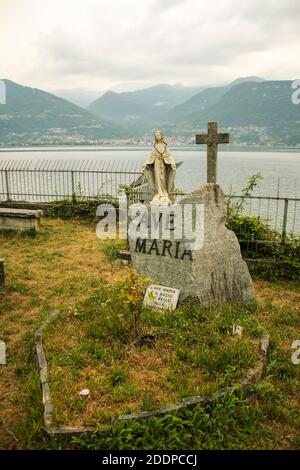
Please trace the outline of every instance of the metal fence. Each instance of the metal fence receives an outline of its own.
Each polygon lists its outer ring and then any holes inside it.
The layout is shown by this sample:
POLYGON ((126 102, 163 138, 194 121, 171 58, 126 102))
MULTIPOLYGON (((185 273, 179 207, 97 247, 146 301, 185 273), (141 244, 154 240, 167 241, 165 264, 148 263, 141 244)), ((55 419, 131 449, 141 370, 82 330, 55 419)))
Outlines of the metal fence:
MULTIPOLYGON (((265 224, 277 232, 280 237, 281 242, 285 242, 287 235, 300 236, 300 198, 289 198, 265 196, 248 196, 242 199, 242 196, 232 195, 226 197, 232 201, 243 201, 243 205, 242 214, 254 215, 260 219, 265 224)), ((250 235, 245 240, 242 233, 237 233, 240 241, 245 242, 249 241, 250 235)), ((257 240, 259 243, 261 240, 257 240)))
POLYGON ((49 202, 68 198, 81 197, 86 199, 101 196, 117 197, 120 186, 130 184, 141 175, 141 163, 132 161, 102 160, 93 159, 83 160, 20 160, 8 160, 0 161, 0 201, 8 201, 49 202))
MULTIPOLYGON (((240 233, 237 233, 240 242, 271 243, 279 242, 283 243, 286 241, 287 235, 300 236, 300 198, 289 198, 266 196, 254 196, 226 195, 227 204, 242 204, 241 214, 257 216, 259 220, 272 230, 278 233, 278 238, 272 241, 261 240, 255 239, 250 226, 248 232, 245 231, 245 225, 241 228, 240 233)), ((147 183, 140 179, 140 185, 134 186, 133 184, 132 190, 126 192, 130 203, 142 202, 147 203, 151 201, 153 194, 149 189, 147 183)), ((190 193, 176 192, 173 196, 176 203, 181 202, 179 201, 190 193)))
MULTIPOLYGON (((50 202, 56 200, 76 198, 92 199, 98 197, 117 198, 121 186, 130 186, 129 202, 147 202, 152 199, 153 194, 149 191, 149 187, 145 181, 142 172, 142 162, 109 160, 104 159, 72 160, 34 160, 20 159, 0 161, 0 201, 50 202)), ((279 234, 283 243, 290 234, 300 236, 300 199, 265 196, 249 196, 245 198, 235 195, 225 196, 237 202, 243 200, 243 213, 256 216, 279 234)), ((254 241, 251 232, 245 238, 245 232, 238 235, 241 242, 254 241)), ((174 196, 177 203, 188 193, 176 193, 174 196)), ((259 243, 266 240, 255 240, 259 243)))

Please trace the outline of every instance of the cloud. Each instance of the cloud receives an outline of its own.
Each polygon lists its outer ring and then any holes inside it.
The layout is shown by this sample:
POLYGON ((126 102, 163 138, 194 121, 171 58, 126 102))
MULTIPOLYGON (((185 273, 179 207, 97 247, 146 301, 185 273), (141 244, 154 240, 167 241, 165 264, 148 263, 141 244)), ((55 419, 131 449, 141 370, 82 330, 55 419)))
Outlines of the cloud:
POLYGON ((156 12, 161 13, 162 11, 169 10, 173 8, 185 6, 191 0, 153 0, 152 7, 156 12))
POLYGON ((182 82, 192 84, 222 83, 246 74, 267 76, 265 78, 290 78, 298 74, 295 51, 299 54, 300 42, 298 31, 300 17, 299 0, 264 0, 224 0, 212 3, 195 0, 116 0, 66 0, 62 2, 58 0, 27 0, 25 12, 23 3, 17 2, 17 12, 11 7, 4 9, 5 27, 0 30, 0 52, 2 60, 1 76, 23 81, 35 81, 35 86, 50 88, 80 88, 107 89, 123 82, 132 83, 182 82))

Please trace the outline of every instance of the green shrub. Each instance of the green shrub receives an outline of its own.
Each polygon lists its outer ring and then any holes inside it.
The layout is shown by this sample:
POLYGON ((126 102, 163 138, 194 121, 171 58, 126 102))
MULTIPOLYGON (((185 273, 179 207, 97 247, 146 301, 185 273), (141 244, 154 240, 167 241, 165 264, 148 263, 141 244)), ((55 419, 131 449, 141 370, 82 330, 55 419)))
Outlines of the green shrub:
POLYGON ((128 373, 124 367, 125 366, 116 366, 110 373, 108 376, 108 381, 110 385, 114 387, 120 384, 124 384, 128 379, 128 373))
POLYGON ((118 258, 118 255, 120 250, 124 250, 126 247, 126 242, 123 240, 109 240, 103 245, 102 250, 109 260, 114 260, 118 258))
POLYGON ((279 267, 274 269, 266 268, 266 266, 260 266, 251 269, 252 273, 260 276, 274 279, 282 276, 294 279, 300 277, 300 237, 292 234, 286 234, 284 241, 280 232, 270 227, 269 220, 265 220, 258 216, 246 214, 244 206, 246 199, 250 196, 260 180, 262 179, 260 173, 258 173, 250 178, 247 185, 242 191, 242 197, 236 202, 234 195, 230 195, 228 200, 226 224, 229 229, 234 231, 240 242, 241 250, 244 257, 253 258, 270 258, 278 261, 282 261, 292 269, 282 269, 279 267))
POLYGON ((72 199, 65 199, 53 202, 48 210, 47 215, 51 217, 58 218, 66 219, 75 217, 85 219, 92 220, 96 220, 96 215, 97 207, 102 204, 107 203, 111 204, 117 208, 119 204, 112 197, 108 196, 104 196, 102 197, 98 197, 94 199, 86 199, 82 198, 72 199))

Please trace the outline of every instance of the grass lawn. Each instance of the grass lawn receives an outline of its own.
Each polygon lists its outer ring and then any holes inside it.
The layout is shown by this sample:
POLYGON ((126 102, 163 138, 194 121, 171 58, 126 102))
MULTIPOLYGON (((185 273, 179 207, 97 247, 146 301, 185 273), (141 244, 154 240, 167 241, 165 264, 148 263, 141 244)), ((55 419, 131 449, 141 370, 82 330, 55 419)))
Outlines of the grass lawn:
POLYGON ((97 436, 87 442, 77 442, 76 447, 108 448, 300 448, 300 409, 299 405, 300 367, 291 363, 292 342, 300 337, 300 281, 253 281, 258 305, 251 312, 231 307, 207 309, 188 306, 177 311, 164 314, 147 310, 142 315, 135 333, 125 300, 128 293, 130 272, 119 260, 111 261, 107 255, 110 248, 96 238, 95 227, 74 221, 44 219, 42 230, 35 239, 20 235, 0 234, 0 254, 5 260, 7 291, 0 295, 1 339, 7 343, 7 366, 0 366, 0 449, 51 447, 42 431, 39 389, 32 352, 34 332, 54 309, 60 309, 60 316, 45 330, 45 348, 49 365, 49 378, 57 425, 107 425, 115 414, 142 409, 152 409, 188 395, 203 393, 234 382, 244 376, 245 371, 255 363, 258 357, 258 339, 263 330, 271 334, 271 348, 267 379, 256 387, 253 394, 247 398, 232 398, 209 409, 198 408, 184 416, 170 416, 130 425, 127 431, 118 426, 104 438, 97 436), (227 334, 233 323, 245 327, 242 340, 227 334), (77 393, 83 388, 90 388, 90 400, 82 400, 77 393), (154 337, 152 347, 141 342, 141 337, 154 337))
POLYGON ((256 314, 237 308, 209 309, 205 310, 192 306, 165 313, 148 310, 143 310, 136 333, 133 328, 132 316, 122 303, 123 296, 128 297, 124 286, 131 284, 131 280, 117 283, 112 287, 105 284, 97 289, 83 302, 77 303, 75 307, 62 312, 61 317, 46 329, 44 340, 45 350, 49 368, 49 377, 55 413, 55 426, 74 427, 110 425, 112 419, 119 415, 140 411, 150 411, 178 401, 187 396, 206 395, 226 386, 230 386, 247 375, 247 371, 259 361, 259 336, 263 330, 258 321, 256 314), (242 338, 230 334, 233 325, 243 325, 244 331, 242 338), (79 397, 79 390, 89 388, 91 395, 87 401, 79 397))

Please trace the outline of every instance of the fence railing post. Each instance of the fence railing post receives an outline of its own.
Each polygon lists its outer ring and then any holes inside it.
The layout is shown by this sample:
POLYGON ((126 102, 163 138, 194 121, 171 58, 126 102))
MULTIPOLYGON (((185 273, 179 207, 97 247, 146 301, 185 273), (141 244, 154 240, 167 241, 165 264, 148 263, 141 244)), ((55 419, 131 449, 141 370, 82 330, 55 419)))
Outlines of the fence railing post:
POLYGON ((5 176, 6 192, 7 201, 10 201, 10 189, 9 185, 8 170, 4 170, 5 176))
POLYGON ((284 250, 284 246, 286 238, 287 228, 288 207, 289 200, 287 199, 289 198, 285 198, 284 205, 283 221, 282 228, 282 234, 281 238, 282 248, 282 253, 284 250))
POLYGON ((126 242, 126 250, 129 251, 130 249, 129 238, 128 221, 128 209, 131 203, 130 198, 130 191, 127 189, 125 189, 124 192, 126 197, 127 207, 127 216, 126 221, 127 225, 126 230, 127 235, 126 242))
POLYGON ((72 200, 75 201, 76 201, 75 186, 74 171, 71 171, 71 179, 72 195, 72 200))

